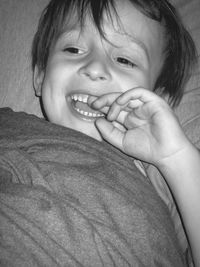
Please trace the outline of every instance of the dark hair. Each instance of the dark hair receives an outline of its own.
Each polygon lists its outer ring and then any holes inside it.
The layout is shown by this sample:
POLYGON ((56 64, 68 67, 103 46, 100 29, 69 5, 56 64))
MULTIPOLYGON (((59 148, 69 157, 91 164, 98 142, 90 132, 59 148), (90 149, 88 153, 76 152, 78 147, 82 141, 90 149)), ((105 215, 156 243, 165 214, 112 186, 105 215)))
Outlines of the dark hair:
MULTIPOLYGON (((168 96, 169 102, 172 106, 178 105, 182 97, 184 91, 184 87, 189 78, 197 60, 197 55, 194 43, 190 35, 183 25, 180 18, 175 9, 167 0, 129 0, 137 9, 150 18, 159 22, 164 26, 166 34, 165 60, 159 76, 156 82, 154 89, 159 94, 168 96)), ((111 9, 115 11, 116 16, 119 20, 115 6, 115 0, 51 0, 47 7, 44 10, 40 19, 37 31, 34 38, 32 48, 32 68, 34 69, 37 64, 39 71, 45 70, 49 54, 50 49, 58 37, 66 23, 67 18, 70 19, 71 14, 78 13, 78 21, 82 26, 83 24, 85 16, 89 14, 93 20, 100 34, 104 37, 102 26, 103 14, 105 12, 111 17, 111 9)))

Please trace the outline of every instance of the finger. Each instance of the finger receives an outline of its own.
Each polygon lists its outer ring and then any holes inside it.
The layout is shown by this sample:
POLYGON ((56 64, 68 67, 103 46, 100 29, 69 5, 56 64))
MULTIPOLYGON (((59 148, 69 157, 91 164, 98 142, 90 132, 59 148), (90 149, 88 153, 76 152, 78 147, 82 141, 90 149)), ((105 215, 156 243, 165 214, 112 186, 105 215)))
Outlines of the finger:
POLYGON ((107 115, 109 111, 109 107, 104 107, 97 110, 105 114, 106 115, 107 115))
POLYGON ((96 121, 96 125, 100 132, 103 138, 111 144, 120 149, 121 150, 123 150, 123 145, 122 147, 123 141, 124 133, 113 125, 113 124, 105 119, 101 118, 96 121))
POLYGON ((142 104, 143 106, 143 102, 139 99, 136 99, 128 101, 127 108, 128 109, 130 110, 135 109, 141 106, 142 104))
MULTIPOLYGON (((118 117, 120 113, 121 112, 123 111, 127 113, 132 111, 132 110, 137 108, 144 104, 141 100, 137 98, 137 96, 134 97, 133 93, 136 89, 140 89, 138 88, 133 88, 135 89, 131 89, 120 95, 119 96, 114 102, 111 107, 107 116, 107 119, 111 121, 117 120, 118 117)), ((145 88, 144 90, 146 91, 145 88)))
POLYGON ((91 106, 92 108, 96 109, 100 109, 104 107, 110 107, 111 105, 121 93, 108 93, 110 94, 105 94, 101 96, 100 96, 95 99, 92 97, 90 98, 89 96, 88 101, 90 102, 88 102, 91 106), (90 101, 94 100, 93 101, 93 102, 90 101))
POLYGON ((87 104, 93 109, 100 111, 105 114, 107 114, 109 109, 108 107, 96 108, 95 105, 92 104, 98 99, 98 96, 96 96, 90 95, 87 100, 87 104))
POLYGON ((111 106, 107 115, 107 119, 110 121, 114 121, 117 120, 118 117, 121 111, 122 109, 123 111, 123 107, 119 105, 115 102, 111 105, 111 106))
POLYGON ((93 95, 89 95, 87 101, 87 103, 90 107, 94 101, 98 99, 98 97, 93 95))
MULTIPOLYGON (((123 113, 125 115, 130 112, 139 107, 144 103, 137 99, 133 100, 130 100, 123 104, 125 105, 120 105, 117 101, 117 100, 114 102, 109 110, 107 117, 108 120, 112 121, 117 120, 121 117, 122 118, 120 119, 124 118, 124 116, 120 116, 120 113, 123 113), (119 115, 120 117, 118 117, 119 115)), ((120 121, 121 123, 121 119, 120 121)))
POLYGON ((155 94, 155 93, 143 88, 134 88, 127 91, 118 97, 117 102, 119 105, 123 105, 129 101, 137 100, 139 102, 134 102, 137 103, 139 105, 149 102, 154 101, 163 101, 162 98, 155 94))

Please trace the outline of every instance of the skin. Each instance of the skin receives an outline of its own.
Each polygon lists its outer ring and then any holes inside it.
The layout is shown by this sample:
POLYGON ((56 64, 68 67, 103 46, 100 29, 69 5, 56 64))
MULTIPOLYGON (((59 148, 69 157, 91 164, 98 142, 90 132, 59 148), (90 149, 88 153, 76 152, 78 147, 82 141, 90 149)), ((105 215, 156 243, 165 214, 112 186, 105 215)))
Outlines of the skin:
POLYGON ((79 24, 75 26, 76 17, 68 25, 68 29, 60 36, 51 50, 45 71, 39 73, 36 67, 34 81, 37 96, 41 96, 48 120, 54 123, 69 127, 82 132, 98 140, 103 140, 95 124, 95 120, 80 116, 72 107, 73 102, 70 97, 73 93, 81 93, 87 95, 99 96, 108 93, 117 92, 122 93, 132 88, 140 86, 152 90, 163 63, 164 56, 163 51, 164 46, 163 29, 160 24, 148 18, 140 12, 128 1, 119 1, 117 4, 117 11, 120 18, 122 27, 117 22, 115 16, 113 24, 106 15, 103 24, 105 35, 109 42, 103 39, 99 34, 92 21, 87 17, 85 23, 83 30, 81 32, 79 24))
POLYGON ((114 18, 113 25, 107 16, 104 20, 103 25, 106 37, 109 41, 102 39, 90 19, 87 17, 82 32, 78 25, 74 27, 76 19, 68 25, 69 29, 61 35, 52 47, 45 71, 39 72, 36 66, 34 77, 34 82, 36 94, 41 97, 47 117, 51 122, 78 130, 98 140, 106 140, 130 156, 155 165, 163 175, 172 191, 182 216, 194 258, 195 266, 200 266, 200 237, 199 233, 200 211, 200 181, 199 177, 200 169, 200 156, 197 150, 186 137, 169 105, 161 98, 152 92, 156 80, 162 67, 164 59, 164 31, 161 25, 145 16, 137 10, 127 1, 117 1, 117 11, 120 18, 122 27, 121 28, 114 18), (83 93, 87 100, 87 107, 91 112, 107 115, 98 119, 82 115, 73 108, 74 102, 71 96, 83 93))

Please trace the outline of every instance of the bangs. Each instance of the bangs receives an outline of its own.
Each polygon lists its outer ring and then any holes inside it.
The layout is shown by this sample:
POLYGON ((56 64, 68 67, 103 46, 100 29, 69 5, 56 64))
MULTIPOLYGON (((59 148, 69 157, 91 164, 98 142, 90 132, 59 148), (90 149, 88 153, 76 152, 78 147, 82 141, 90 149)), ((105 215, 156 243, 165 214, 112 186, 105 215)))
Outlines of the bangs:
MULTIPOLYGON (((83 28, 86 17, 90 17, 96 27, 101 35, 104 36, 104 33, 102 25, 105 14, 112 24, 113 26, 113 19, 115 18, 120 26, 121 25, 119 17, 115 6, 117 1, 113 0, 100 0, 96 1, 92 0, 68 0, 66 1, 61 1, 60 12, 59 10, 61 20, 61 24, 67 26, 71 19, 73 18, 75 24, 79 24, 81 28, 83 28), (114 13, 114 18, 112 17, 114 13)), ((142 13, 148 17, 159 22, 163 21, 162 20, 162 9, 163 9, 162 5, 163 1, 159 0, 158 1, 154 0, 129 0, 135 7, 137 9, 142 13)), ((57 8, 59 6, 56 2, 57 8)), ((170 6, 169 11, 170 13, 170 6)), ((166 6, 166 1, 165 4, 166 6)))
MULTIPOLYGON (((162 5, 163 1, 161 0, 130 0, 131 3, 142 13, 148 17, 159 22, 163 21, 162 20, 162 5)), ((165 3, 166 5, 166 2, 165 3)))
POLYGON ((57 2, 55 5, 58 10, 54 14, 55 18, 51 21, 60 21, 56 27, 58 29, 57 33, 60 34, 60 31, 65 31, 74 26, 79 25, 81 30, 83 29, 86 18, 90 18, 94 24, 101 36, 105 38, 104 34, 103 25, 103 21, 105 14, 113 25, 113 13, 115 18, 119 22, 119 18, 115 6, 115 1, 111 0, 102 0, 98 1, 88 0, 68 0, 66 1, 60 1, 60 6, 57 2))

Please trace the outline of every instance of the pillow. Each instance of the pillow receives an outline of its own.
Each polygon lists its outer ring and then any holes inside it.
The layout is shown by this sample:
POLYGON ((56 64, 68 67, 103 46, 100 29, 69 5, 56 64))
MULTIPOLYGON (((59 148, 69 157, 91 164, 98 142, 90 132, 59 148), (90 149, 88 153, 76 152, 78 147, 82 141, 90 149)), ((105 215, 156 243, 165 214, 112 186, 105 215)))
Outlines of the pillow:
POLYGON ((186 90, 180 105, 176 110, 176 113, 181 123, 186 134, 193 143, 200 149, 200 88, 200 15, 199 17, 200 11, 200 0, 171 0, 177 7, 181 15, 188 30, 191 34, 196 44, 198 55, 198 66, 196 72, 193 74, 186 87, 186 90))
POLYGON ((49 0, 10 0, 6 1, 0 1, 0 41, 1 39, 0 54, 1 61, 0 70, 0 107, 10 106, 14 111, 24 111, 41 116, 42 116, 40 109, 39 100, 35 97, 32 82, 31 57, 31 47, 33 36, 36 30, 38 21, 42 10, 49 0))

